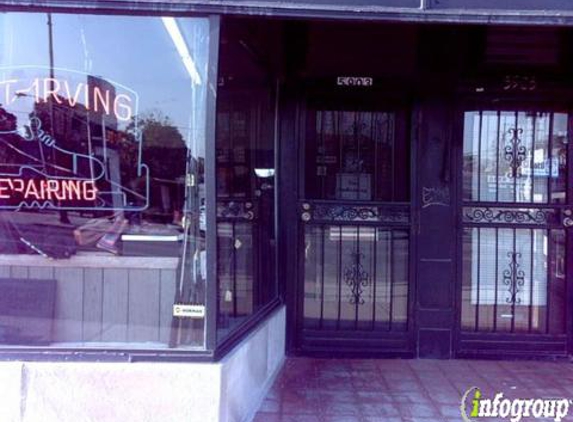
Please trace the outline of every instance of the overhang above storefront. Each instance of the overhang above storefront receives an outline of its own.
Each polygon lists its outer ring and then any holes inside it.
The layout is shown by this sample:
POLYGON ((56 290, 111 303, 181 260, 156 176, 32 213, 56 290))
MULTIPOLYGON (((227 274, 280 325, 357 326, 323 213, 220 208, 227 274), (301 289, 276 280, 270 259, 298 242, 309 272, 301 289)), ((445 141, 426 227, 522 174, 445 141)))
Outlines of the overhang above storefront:
POLYGON ((241 15, 260 15, 282 17, 373 20, 387 21, 461 23, 492 24, 511 24, 565 26, 573 26, 573 2, 566 0, 341 0, 195 0, 138 0, 86 0, 82 1, 56 0, 0 0, 0 6, 27 10, 51 8, 62 10, 105 10, 109 11, 171 13, 207 13, 241 15))

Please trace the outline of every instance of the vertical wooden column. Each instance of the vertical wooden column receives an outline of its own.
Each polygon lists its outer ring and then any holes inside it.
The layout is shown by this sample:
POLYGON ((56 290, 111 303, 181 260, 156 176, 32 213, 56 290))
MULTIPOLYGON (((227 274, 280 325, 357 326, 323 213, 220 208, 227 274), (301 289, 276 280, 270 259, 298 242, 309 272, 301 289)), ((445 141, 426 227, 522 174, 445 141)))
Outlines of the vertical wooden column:
POLYGON ((455 258, 456 232, 454 192, 455 192, 451 135, 451 128, 453 116, 451 102, 443 99, 428 99, 421 102, 414 113, 414 134, 416 145, 416 152, 414 161, 416 184, 414 201, 417 219, 414 230, 417 236, 415 260, 416 276, 415 318, 417 351, 418 356, 424 358, 448 358, 452 356, 455 325, 455 258))
POLYGON ((278 266, 279 270, 278 275, 281 295, 285 298, 287 306, 287 351, 292 354, 297 352, 297 337, 298 323, 297 318, 302 294, 299 290, 297 281, 299 276, 299 236, 298 223, 300 216, 298 210, 298 170, 298 149, 301 141, 296 137, 297 129, 297 96, 295 86, 284 86, 281 98, 279 155, 278 170, 278 204, 277 208, 278 218, 278 266))

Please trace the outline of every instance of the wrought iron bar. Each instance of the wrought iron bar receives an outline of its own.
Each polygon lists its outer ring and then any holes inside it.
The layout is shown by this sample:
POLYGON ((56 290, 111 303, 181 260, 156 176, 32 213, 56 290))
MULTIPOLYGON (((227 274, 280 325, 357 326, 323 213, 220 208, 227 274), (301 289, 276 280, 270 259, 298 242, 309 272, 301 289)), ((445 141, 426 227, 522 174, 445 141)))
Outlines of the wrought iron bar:
POLYGON ((380 199, 378 193, 380 189, 380 186, 378 178, 378 154, 379 156, 378 147, 379 141, 378 143, 376 139, 376 120, 379 114, 372 114, 371 118, 370 131, 370 138, 374 144, 374 162, 372 172, 373 170, 372 193, 372 197, 376 199, 380 199))
POLYGON ((533 298, 534 276, 534 254, 533 256, 534 248, 534 233, 533 229, 530 229, 530 272, 529 283, 530 289, 528 322, 528 332, 530 333, 532 332, 533 312, 533 298))
POLYGON ((325 254, 325 225, 319 226, 321 238, 321 294, 320 317, 319 326, 321 329, 323 325, 324 315, 324 311, 325 291, 324 293, 325 285, 325 258, 324 260, 325 254))
POLYGON ((338 252, 338 269, 337 273, 338 295, 337 297, 338 301, 337 324, 337 328, 340 328, 341 314, 342 279, 342 226, 338 226, 339 228, 338 252))
POLYGON ((231 246, 232 250, 232 263, 233 267, 232 271, 233 277, 233 289, 232 294, 233 312, 233 316, 236 317, 238 316, 237 290, 237 248, 235 247, 236 237, 236 223, 232 221, 232 242, 231 246))
POLYGON ((553 266, 550 258, 554 256, 555 252, 552 235, 552 230, 548 228, 547 233, 547 248, 548 252, 547 254, 548 260, 548 264, 546 268, 546 277, 547 281, 546 286, 546 303, 547 301, 546 310, 546 324, 545 331, 548 335, 550 331, 549 323, 550 319, 550 287, 553 277, 553 266))
MULTIPOLYGON (((360 260, 365 256, 361 253, 360 244, 360 226, 356 226, 356 250, 358 255, 357 258, 357 263, 360 267, 364 268, 360 260)), ((359 301, 354 302, 355 308, 355 328, 359 327, 358 326, 358 320, 359 306, 365 303, 364 299, 362 295, 364 289, 360 289, 359 294, 359 301)), ((366 274, 367 277, 367 273, 364 271, 366 274)))
POLYGON ((532 138, 530 166, 530 174, 529 176, 531 180, 531 194, 530 198, 532 203, 534 203, 535 189, 535 164, 534 160, 535 154, 535 146, 537 122, 537 114, 535 113, 532 118, 533 118, 532 131, 532 138))
POLYGON ((553 171, 552 173, 553 165, 553 141, 554 117, 554 113, 550 114, 549 130, 548 149, 549 169, 549 173, 547 179, 547 198, 546 202, 551 204, 552 200, 552 177, 553 171))
MULTIPOLYGON (((515 330, 515 316, 516 296, 513 296, 513 297, 511 301, 511 332, 513 333, 515 330)), ((516 240, 517 234, 515 227, 513 230, 513 243, 512 254, 516 254, 516 244, 517 238, 516 240)), ((513 277, 515 277, 516 276, 515 271, 518 269, 516 265, 513 269, 513 277)), ((511 281, 513 281, 513 286, 516 287, 516 282, 515 284, 516 279, 515 278, 511 281)), ((514 259, 517 260, 518 255, 513 255, 514 259)), ((521 255, 520 253, 519 258, 521 255)))
MULTIPOLYGON (((510 168, 511 166, 512 170, 511 176, 513 176, 513 203, 517 202, 517 179, 516 175, 514 175, 513 171, 513 167, 510 162, 510 168)), ((514 115, 515 117, 514 128, 518 128, 519 118, 519 112, 515 111, 514 115)), ((506 158, 507 160, 507 156, 506 154, 506 158)))
POLYGON ((363 258, 364 254, 360 252, 351 252, 351 263, 344 269, 344 277, 346 285, 350 287, 349 303, 356 306, 356 317, 357 319, 358 305, 362 305, 366 302, 362 296, 364 292, 364 288, 370 284, 370 279, 369 275, 364 268, 361 262, 361 258, 363 258))
POLYGON ((387 134, 388 144, 390 145, 390 149, 392 157, 391 162, 391 189, 392 187, 391 200, 393 201, 395 200, 396 192, 396 177, 395 170, 396 166, 395 159, 396 155, 395 142, 395 138, 394 134, 395 130, 395 120, 392 116, 391 126, 390 123, 390 116, 385 113, 387 124, 386 130, 387 134), (392 134, 390 131, 390 126, 392 129, 392 134))
POLYGON ((389 230, 390 234, 390 295, 389 318, 389 330, 392 331, 393 321, 393 314, 394 292, 394 278, 395 273, 394 258, 394 230, 389 230))
POLYGON ((503 283, 508 287, 507 291, 509 295, 506 299, 506 303, 514 306, 522 303, 522 299, 517 295, 521 292, 525 282, 525 273, 521 268, 520 260, 522 257, 522 253, 513 251, 506 254, 510 259, 508 266, 510 267, 503 271, 503 283))
POLYGON ((478 147, 478 164, 477 168, 478 172, 477 189, 477 202, 481 201, 481 162, 482 158, 481 153, 482 129, 483 121, 483 113, 480 109, 479 116, 479 124, 478 147))
POLYGON ((480 279, 481 259, 480 261, 481 253, 481 228, 475 229, 477 232, 477 289, 476 296, 475 319, 475 329, 476 333, 479 329, 479 321, 480 299, 480 279))
POLYGON ((374 231, 373 251, 372 268, 372 289, 373 293, 372 298, 372 329, 374 330, 376 326, 376 317, 377 281, 377 264, 378 258, 377 254, 378 232, 379 229, 377 227, 373 229, 374 231))
POLYGON ((501 112, 497 110, 497 126, 496 135, 497 133, 496 142, 496 194, 495 199, 496 197, 496 202, 499 201, 499 166, 500 146, 501 124, 501 112))
POLYGON ((364 170, 361 160, 361 138, 360 133, 362 125, 360 118, 362 113, 358 111, 354 113, 354 134, 353 132, 355 147, 356 145, 356 172, 357 184, 356 199, 359 200, 361 195, 361 175, 364 170))
MULTIPOLYGON (((411 289, 409 288, 409 284, 408 284, 406 292, 406 323, 405 330, 409 330, 410 319, 408 318, 410 306, 411 296, 411 289)), ((406 265, 406 280, 410 280, 411 267, 408 263, 408 265, 406 265)), ((406 236, 407 240, 407 246, 408 256, 409 258, 410 242, 410 236, 408 235, 406 236)))
POLYGON ((519 137, 523 134, 523 128, 516 128, 508 129, 508 133, 511 137, 504 147, 505 160, 509 163, 512 171, 510 176, 514 179, 521 176, 520 172, 521 166, 526 157, 527 148, 521 144, 523 140, 519 137))
MULTIPOLYGON (((319 119, 320 131, 320 144, 321 151, 319 151, 322 155, 322 160, 321 165, 326 167, 326 159, 325 161, 326 153, 326 146, 324 136, 324 123, 325 117, 323 111, 317 111, 316 115, 319 119)), ((321 177, 319 177, 320 183, 320 198, 324 198, 326 195, 326 180, 327 174, 323 174, 321 171, 321 177)))
POLYGON ((497 330, 498 295, 499 273, 499 228, 496 227, 495 230, 495 285, 494 308, 494 312, 493 331, 496 332, 497 330))

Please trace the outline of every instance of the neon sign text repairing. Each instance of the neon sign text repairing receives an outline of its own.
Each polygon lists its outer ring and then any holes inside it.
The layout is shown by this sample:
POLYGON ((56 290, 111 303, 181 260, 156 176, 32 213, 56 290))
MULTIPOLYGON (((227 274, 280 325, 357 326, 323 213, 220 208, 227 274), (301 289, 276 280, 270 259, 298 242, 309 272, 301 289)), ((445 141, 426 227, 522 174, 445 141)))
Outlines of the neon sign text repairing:
POLYGON ((95 201, 96 199, 98 190, 93 180, 53 179, 33 179, 11 178, 0 178, 0 199, 5 199, 21 201, 27 204, 49 201, 95 201))

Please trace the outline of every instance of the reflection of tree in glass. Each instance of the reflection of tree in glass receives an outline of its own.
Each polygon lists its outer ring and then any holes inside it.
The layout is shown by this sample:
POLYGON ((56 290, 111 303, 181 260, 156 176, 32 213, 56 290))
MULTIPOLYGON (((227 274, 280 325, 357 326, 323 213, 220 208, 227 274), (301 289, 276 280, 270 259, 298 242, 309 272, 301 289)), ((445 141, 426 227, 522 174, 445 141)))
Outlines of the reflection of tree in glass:
MULTIPOLYGON (((173 212, 182 208, 183 196, 184 176, 186 172, 186 161, 187 157, 185 141, 178 128, 172 123, 171 119, 159 111, 154 110, 138 115, 137 130, 141 136, 142 144, 142 162, 148 166, 151 180, 150 203, 149 212, 156 215, 162 214, 172 220, 173 212)), ((137 136, 134 121, 126 128, 131 137, 137 136)))
MULTIPOLYGON (((138 115, 138 128, 142 136, 143 146, 143 162, 149 166, 152 178, 157 178, 173 180, 185 173, 185 143, 183 138, 177 127, 172 123, 171 119, 160 111, 152 111, 138 115)), ((127 128, 128 133, 135 135, 135 127, 133 121, 127 128)))
MULTIPOLYGON (((0 132, 5 132, 0 136, 3 141, 9 142, 18 135, 8 134, 8 132, 15 131, 17 128, 17 119, 15 115, 5 110, 4 108, 0 107, 0 132)), ((11 164, 13 163, 15 152, 14 151, 1 145, 0 148, 0 163, 11 164)))
MULTIPOLYGON (((164 115, 160 110, 154 110, 143 113, 138 116, 138 122, 139 128, 143 135, 144 141, 144 147, 182 148, 185 147, 184 139, 169 117, 164 115)), ((133 121, 128 127, 128 131, 133 131, 133 121)))

